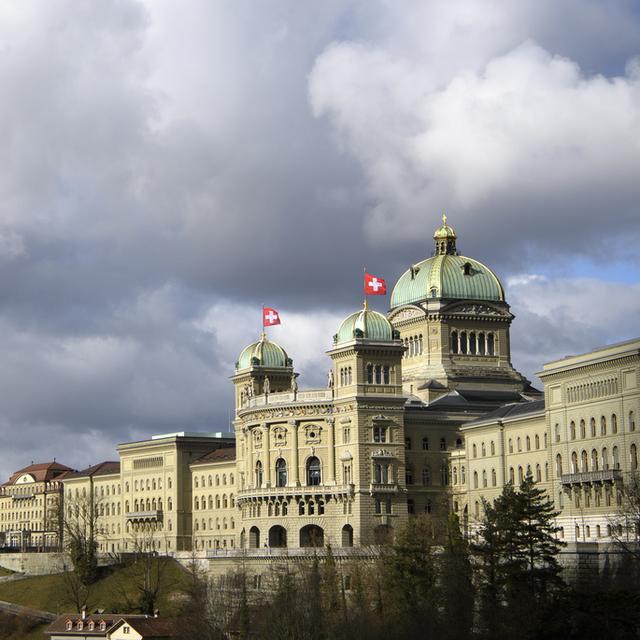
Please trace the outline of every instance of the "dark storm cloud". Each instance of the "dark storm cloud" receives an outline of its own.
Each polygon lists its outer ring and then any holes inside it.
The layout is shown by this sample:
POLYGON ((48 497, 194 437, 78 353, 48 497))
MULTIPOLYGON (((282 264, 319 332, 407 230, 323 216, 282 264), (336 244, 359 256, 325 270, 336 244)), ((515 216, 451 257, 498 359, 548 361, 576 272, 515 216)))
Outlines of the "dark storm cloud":
MULTIPOLYGON (((56 455, 77 466, 113 456, 114 442, 175 429, 226 428, 231 397, 228 379, 239 351, 257 332, 256 312, 264 301, 281 309, 287 323, 272 334, 290 350, 307 384, 323 384, 327 363, 324 353, 341 315, 359 302, 362 265, 392 281, 407 264, 428 255, 441 208, 449 208, 464 250, 496 266, 503 275, 538 272, 539 265, 611 254, 602 237, 615 244, 617 260, 625 260, 638 234, 635 128, 638 122, 637 64, 638 16, 623 2, 513 3, 420 2, 228 3, 113 0, 97 3, 87 0, 23 1, 0 6, 0 350, 0 468, 6 474, 18 464, 56 455), (477 98, 504 106, 504 117, 481 118, 468 103, 477 98), (602 210, 615 211, 615 224, 602 232, 602 210), (518 99, 511 105, 499 102, 510 90, 518 99), (522 110, 530 114, 532 131, 526 134, 522 110), (524 68, 529 82, 519 85, 514 80, 524 68), (547 138, 546 156, 537 140, 547 138)), ((536 370, 526 352, 535 349, 535 333, 552 320, 527 305, 521 284, 513 289, 525 370, 536 370)), ((556 341, 543 351, 553 358, 568 334, 555 324, 556 341)), ((581 341, 572 334, 572 349, 591 346, 595 329, 588 328, 581 341)), ((561 301, 571 279, 547 285, 561 301)), ((605 338, 618 337, 628 328, 616 325, 605 338)))

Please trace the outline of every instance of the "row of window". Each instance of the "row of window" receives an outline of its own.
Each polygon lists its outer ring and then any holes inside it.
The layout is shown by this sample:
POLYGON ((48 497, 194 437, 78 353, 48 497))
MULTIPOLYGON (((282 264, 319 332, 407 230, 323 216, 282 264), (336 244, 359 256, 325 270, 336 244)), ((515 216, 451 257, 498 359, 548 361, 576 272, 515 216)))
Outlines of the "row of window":
MULTIPOLYGON (((530 464, 526 466, 526 470, 521 465, 517 467, 517 475, 518 483, 521 484, 526 476, 531 475, 537 483, 542 481, 542 469, 540 464, 535 464, 535 475, 534 475, 530 464)), ((514 467, 509 467, 509 482, 515 485, 516 475, 514 467)), ((549 481, 549 464, 545 462, 544 471, 544 480, 549 481)), ((492 486, 496 486, 495 479, 495 471, 492 469, 492 486)), ((483 486, 486 487, 486 472, 483 472, 483 486)), ((477 489, 477 481, 476 474, 474 474, 474 485, 477 489)))
MULTIPOLYGON (((227 530, 228 528, 233 529, 235 528, 235 522, 233 517, 231 517, 228 523, 225 516, 223 519, 215 518, 215 530, 227 530)), ((194 529, 196 532, 201 531, 207 531, 207 521, 203 518, 200 520, 194 517, 194 529)), ((208 518, 208 530, 214 530, 214 518, 208 518)))
MULTIPOLYGON (((525 442, 525 450, 529 452, 532 448, 531 443, 531 437, 527 435, 524 440, 525 442)), ((523 450, 522 438, 517 436, 516 441, 517 452, 522 452, 523 450)), ((536 450, 540 450, 540 438, 538 434, 535 434, 534 439, 534 446, 536 450)), ((511 437, 508 442, 508 447, 509 453, 514 453, 514 443, 511 437)), ((495 455, 495 449, 493 441, 491 443, 491 455, 495 455)), ((544 448, 548 447, 546 432, 543 437, 544 439, 544 448)), ((485 455, 484 443, 482 443, 482 456, 485 455)), ((474 444, 474 457, 476 457, 475 446, 474 444)))
POLYGON ((352 375, 352 367, 351 366, 345 367, 340 368, 339 373, 340 386, 344 386, 351 385, 353 380, 352 375))
MULTIPOLYGON (((571 455, 571 473, 597 471, 601 469, 608 470, 610 467, 609 455, 607 447, 603 447, 600 455, 597 449, 592 449, 590 456, 587 450, 582 450, 579 458, 577 451, 573 451, 571 455)), ((631 469, 635 471, 638 467, 638 456, 636 443, 631 443, 629 452, 631 469)), ((619 450, 616 445, 611 449, 612 455, 612 468, 620 470, 619 450)), ((559 475, 562 471, 562 457, 558 454, 556 459, 559 475)))
MULTIPOLYGON (((432 473, 430 465, 427 465, 422 468, 421 478, 423 486, 432 486, 432 473)), ((449 469, 447 463, 443 462, 440 468, 440 483, 443 487, 449 483, 449 469)), ((412 465, 407 465, 405 473, 406 485, 414 485, 414 474, 412 465)), ((463 468, 463 475, 464 473, 464 466, 463 468)))
MULTIPOLYGON (((589 423, 589 433, 591 437, 602 436, 608 435, 608 426, 606 417, 603 414, 600 418, 599 434, 595 417, 591 417, 589 423)), ((572 420, 569 425, 568 434, 570 440, 576 440, 578 437, 583 439, 587 437, 587 428, 585 420, 581 419, 579 422, 579 429, 576 428, 576 423, 572 420)), ((635 416, 634 411, 629 411, 628 416, 628 430, 633 433, 636 429, 635 416)), ((611 434, 618 434, 618 419, 615 413, 611 415, 610 424, 611 434)), ((559 423, 556 423, 554 429, 555 441, 560 443, 561 437, 561 428, 559 423)))
POLYGON ((422 334, 420 334, 415 336, 404 338, 404 344, 406 348, 403 357, 405 358, 409 358, 417 356, 422 355, 423 351, 423 338, 422 334))
MULTIPOLYGON (((322 473, 320 460, 316 456, 311 456, 306 463, 306 482, 307 486, 316 486, 321 484, 322 473)), ((279 458, 276 462, 275 468, 276 474, 276 487, 286 487, 288 479, 287 463, 283 458, 279 458)), ((264 479, 263 466, 261 461, 257 461, 255 467, 255 486, 258 488, 262 487, 264 479)))
POLYGON ((368 384, 390 384, 390 376, 391 368, 389 365, 373 364, 370 363, 366 365, 366 380, 368 384))
POLYGON ((453 330, 450 335, 451 345, 451 352, 454 354, 464 354, 486 356, 494 356, 496 341, 494 333, 458 331, 459 330, 453 330))
POLYGON ((228 500, 226 493, 221 496, 217 495, 215 497, 211 495, 207 497, 203 496, 194 498, 194 510, 207 509, 211 510, 214 509, 226 509, 230 507, 233 508, 235 505, 235 501, 234 494, 231 493, 228 500))
MULTIPOLYGON (((195 474, 193 478, 193 484, 195 488, 203 487, 207 486, 210 487, 214 486, 227 485, 227 473, 222 474, 208 475, 205 480, 205 475, 201 475, 199 479, 195 474)), ((230 472, 228 479, 230 485, 234 485, 234 474, 230 472)))
MULTIPOLYGON (((593 489, 589 486, 575 487, 572 492, 574 500, 575 507, 579 509, 592 507, 592 503, 596 508, 602 506, 602 498, 604 492, 604 501, 606 507, 611 507, 613 498, 613 490, 611 486, 606 486, 603 493, 602 487, 594 487, 593 489)), ((622 506, 622 494, 619 490, 615 492, 616 494, 616 506, 622 506)), ((564 493, 561 491, 558 496, 560 508, 564 508, 564 493)))
MULTIPOLYGON (((445 437, 441 437, 439 441, 439 448, 442 452, 447 450, 447 442, 445 437)), ((424 437, 422 440, 422 450, 430 450, 430 441, 428 437, 424 437)), ((405 437, 405 449, 410 450, 412 449, 412 437, 405 437)), ((460 449, 463 446, 462 439, 458 438, 456 441, 456 448, 460 449)))

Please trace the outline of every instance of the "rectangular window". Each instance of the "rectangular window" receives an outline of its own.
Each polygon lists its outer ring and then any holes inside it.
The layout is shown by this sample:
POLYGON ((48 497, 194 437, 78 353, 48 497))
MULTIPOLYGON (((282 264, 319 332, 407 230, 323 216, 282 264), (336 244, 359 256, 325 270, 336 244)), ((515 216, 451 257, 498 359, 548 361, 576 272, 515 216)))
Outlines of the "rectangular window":
POLYGON ((384 443, 387 441, 386 432, 386 427, 373 427, 373 441, 377 443, 384 443))

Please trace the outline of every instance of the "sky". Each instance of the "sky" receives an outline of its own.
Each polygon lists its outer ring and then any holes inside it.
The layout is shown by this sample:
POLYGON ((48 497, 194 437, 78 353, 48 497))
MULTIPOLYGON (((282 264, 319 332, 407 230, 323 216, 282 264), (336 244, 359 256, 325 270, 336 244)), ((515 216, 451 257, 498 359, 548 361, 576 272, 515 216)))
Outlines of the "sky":
POLYGON ((229 377, 240 350, 258 336, 262 303, 279 309, 284 323, 270 332, 294 359, 301 386, 324 385, 329 362, 325 353, 342 318, 361 304, 362 266, 392 284, 409 265, 432 254, 432 235, 444 210, 458 234, 458 250, 492 266, 504 282, 514 319, 511 341, 514 365, 532 379, 545 361, 640 335, 640 13, 632 0, 405 1, 197 0, 7 0, 0 4, 0 469, 3 477, 31 462, 53 459, 78 469, 115 456, 115 444, 173 430, 227 430, 233 401, 229 377))

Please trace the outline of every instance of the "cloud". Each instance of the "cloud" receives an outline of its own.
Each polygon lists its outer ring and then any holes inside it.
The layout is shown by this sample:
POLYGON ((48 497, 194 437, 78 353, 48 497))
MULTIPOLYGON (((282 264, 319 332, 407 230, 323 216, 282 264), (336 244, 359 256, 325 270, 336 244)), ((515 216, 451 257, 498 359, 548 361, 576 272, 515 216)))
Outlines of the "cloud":
POLYGON ((453 220, 464 226, 468 246, 474 247, 474 238, 486 245, 499 229, 505 240, 492 246, 499 258, 521 256, 535 241, 537 253, 562 250, 561 259, 592 251, 599 254, 608 250, 600 244, 604 210, 616 209, 615 228, 609 230, 609 242, 630 245, 638 240, 640 225, 636 205, 640 193, 635 175, 640 164, 640 145, 633 131, 640 132, 640 80, 633 62, 622 77, 587 76, 574 61, 552 54, 530 40, 503 54, 492 57, 479 69, 466 69, 454 74, 442 86, 434 84, 428 58, 407 59, 379 46, 348 42, 332 45, 319 58, 310 79, 310 99, 316 115, 329 117, 340 141, 361 163, 374 204, 368 213, 367 230, 376 243, 408 242, 426 211, 451 210, 453 220))
MULTIPOLYGON (((0 138, 0 432, 0 474, 32 460, 55 456, 77 467, 115 456, 115 443, 161 431, 226 427, 233 392, 228 379, 241 348, 257 337, 262 302, 280 309, 285 323, 269 333, 292 355, 304 386, 324 386, 331 338, 343 316, 360 304, 362 264, 391 282, 409 265, 431 252, 431 233, 445 207, 459 233, 461 249, 497 268, 506 277, 524 273, 547 277, 512 280, 515 350, 527 370, 537 370, 534 353, 550 357, 626 334, 627 324, 602 318, 603 330, 582 326, 574 310, 566 310, 567 326, 577 318, 573 332, 529 304, 526 291, 542 292, 545 287, 564 305, 563 277, 569 283, 586 270, 605 280, 604 269, 620 264, 631 273, 636 263, 638 186, 631 169, 637 162, 638 52, 639 16, 626 1, 452 2, 448 0, 301 3, 291 0, 267 4, 117 0, 62 0, 54 5, 35 0, 0 4, 0 138)), ((591 292, 603 296, 609 285, 605 282, 591 292)))

